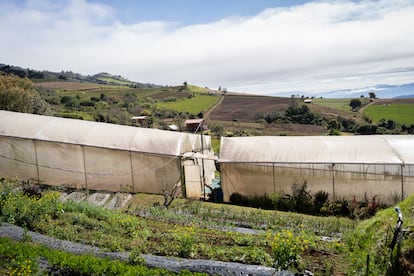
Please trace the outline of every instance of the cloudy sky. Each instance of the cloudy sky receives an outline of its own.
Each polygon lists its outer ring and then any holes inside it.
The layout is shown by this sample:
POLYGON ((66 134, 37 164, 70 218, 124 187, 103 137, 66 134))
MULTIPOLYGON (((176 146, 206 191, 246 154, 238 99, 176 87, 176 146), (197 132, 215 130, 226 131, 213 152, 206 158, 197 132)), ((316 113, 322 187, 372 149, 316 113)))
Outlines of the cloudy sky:
POLYGON ((59 0, 0 0, 0 62, 38 70, 71 71, 87 74, 106 72, 126 77, 134 81, 170 85, 189 83, 212 88, 225 87, 230 91, 235 91, 262 94, 297 91, 319 94, 325 91, 366 87, 378 84, 401 84, 414 82, 414 0, 356 1, 208 0, 59 0))

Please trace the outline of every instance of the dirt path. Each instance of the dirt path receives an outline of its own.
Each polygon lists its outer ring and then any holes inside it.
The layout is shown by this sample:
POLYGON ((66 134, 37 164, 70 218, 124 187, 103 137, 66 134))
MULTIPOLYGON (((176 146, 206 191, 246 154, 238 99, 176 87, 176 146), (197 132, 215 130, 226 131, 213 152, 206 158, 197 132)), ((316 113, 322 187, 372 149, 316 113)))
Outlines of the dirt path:
POLYGON ((221 104, 224 98, 224 96, 222 95, 218 96, 220 97, 216 104, 211 107, 204 115, 204 119, 209 119, 209 117, 212 111, 221 104))

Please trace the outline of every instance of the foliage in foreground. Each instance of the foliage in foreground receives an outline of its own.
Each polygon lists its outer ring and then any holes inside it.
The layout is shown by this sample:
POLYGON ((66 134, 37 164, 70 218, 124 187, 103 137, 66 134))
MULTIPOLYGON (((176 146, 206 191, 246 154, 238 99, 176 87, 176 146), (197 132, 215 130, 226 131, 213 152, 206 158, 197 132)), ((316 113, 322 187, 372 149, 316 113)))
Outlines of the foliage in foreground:
POLYGON ((337 216, 348 217, 352 219, 364 219, 373 216, 380 209, 385 207, 385 204, 377 202, 375 195, 372 199, 368 199, 366 195, 362 201, 357 201, 355 197, 352 201, 344 199, 333 201, 329 200, 329 193, 321 190, 312 195, 310 191, 308 190, 306 180, 301 184, 294 180, 292 187, 292 195, 286 195, 280 192, 258 195, 249 195, 245 196, 238 193, 233 193, 230 197, 230 201, 232 204, 270 210, 275 210, 293 212, 312 215, 323 216, 337 216))
POLYGON ((308 249, 302 246, 302 240, 313 240, 315 235, 305 232, 299 233, 292 228, 287 235, 290 244, 295 245, 287 251, 275 243, 276 235, 267 235, 265 231, 249 234, 207 228, 197 224, 176 222, 164 222, 161 217, 155 218, 141 218, 132 215, 106 209, 86 203, 59 202, 57 192, 47 192, 40 198, 28 196, 13 187, 13 183, 3 180, 1 188, 0 211, 1 219, 53 237, 96 246, 108 251, 133 251, 134 257, 144 253, 148 254, 238 262, 249 264, 258 264, 282 268, 301 269, 300 256, 308 249), (285 256, 283 261, 279 260, 279 256, 285 256))
POLYGON ((32 82, 26 78, 20 78, 16 76, 12 75, 4 75, 0 72, 0 109, 5 110, 19 112, 39 114, 52 115, 53 113, 48 103, 44 101, 32 82))
MULTIPOLYGON (((327 218, 288 213, 261 210, 191 201, 178 200, 168 209, 157 207, 135 210, 129 210, 129 214, 109 210, 85 203, 61 202, 57 200, 57 193, 46 193, 40 198, 30 197, 15 189, 15 184, 2 180, 0 192, 0 219, 18 224, 42 233, 59 238, 97 246, 107 251, 132 251, 129 262, 133 264, 141 264, 140 254, 145 253, 158 255, 240 262, 250 264, 270 265, 276 268, 300 271, 307 269, 324 273, 333 271, 346 272, 352 275, 358 274, 381 275, 388 273, 409 271, 411 263, 409 259, 414 243, 411 239, 404 239, 401 249, 388 250, 397 216, 392 208, 378 212, 373 218, 358 223, 358 227, 354 230, 355 223, 342 218, 327 218), (323 256, 335 256, 336 261, 345 260, 349 266, 320 267, 316 268, 314 252, 318 252, 323 256), (233 227, 239 225, 260 230, 253 234, 244 234, 222 230, 227 227, 233 227), (319 239, 322 234, 334 237, 335 242, 329 243, 319 239), (144 218, 131 215, 140 213, 144 218)), ((404 228, 412 229, 414 195, 400 204, 405 219, 404 228)), ((19 269, 26 270, 29 264, 33 270, 33 262, 20 259, 19 269)))
POLYGON ((414 194, 399 204, 400 209, 402 210, 404 223, 403 228, 408 230, 407 234, 402 240, 401 244, 393 247, 391 246, 397 220, 397 214, 393 208, 389 208, 378 212, 376 216, 359 224, 354 231, 346 236, 346 242, 349 252, 352 269, 349 273, 355 275, 408 275, 414 273, 412 266, 412 260, 409 259, 414 246, 412 235, 414 212, 414 194))
MULTIPOLYGON (((8 238, 0 238, 0 273, 2 268, 10 275, 40 275, 44 274, 65 275, 176 275, 176 274, 163 269, 148 268, 142 265, 130 265, 120 261, 100 258, 89 255, 75 255, 56 250, 47 249, 45 246, 35 245, 29 242, 19 242, 13 241, 8 238), (46 260, 50 266, 46 271, 38 266, 39 259, 46 260)), ((185 271, 178 275, 193 275, 192 273, 185 271)))

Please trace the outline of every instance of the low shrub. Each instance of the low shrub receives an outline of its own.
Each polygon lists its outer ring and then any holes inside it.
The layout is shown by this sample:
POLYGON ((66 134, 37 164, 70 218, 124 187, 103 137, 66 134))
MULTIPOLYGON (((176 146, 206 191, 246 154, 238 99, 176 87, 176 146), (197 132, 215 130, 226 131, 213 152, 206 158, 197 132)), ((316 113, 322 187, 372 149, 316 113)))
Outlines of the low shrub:
POLYGON ((41 197, 37 196, 31 196, 25 193, 21 190, 16 190, 9 180, 2 180, 0 190, 0 214, 3 218, 7 222, 25 227, 29 229, 34 229, 37 222, 40 221, 48 221, 61 215, 63 211, 62 203, 59 200, 59 194, 56 192, 49 192, 42 195, 41 197))
POLYGON ((271 254, 274 260, 273 266, 277 269, 299 268, 300 260, 300 254, 306 250, 310 245, 309 239, 305 236, 303 232, 299 234, 295 235, 292 231, 284 229, 276 233, 273 233, 269 231, 267 235, 267 239, 271 250, 271 254))
MULTIPOLYGON (((44 246, 34 245, 28 243, 11 241, 9 238, 0 238, 0 268, 6 269, 9 275, 195 275, 187 271, 183 271, 179 273, 175 273, 164 269, 154 268, 148 268, 138 263, 132 265, 116 260, 112 260, 104 258, 100 258, 90 255, 73 255, 62 251, 49 249, 44 246), (41 269, 37 263, 40 258, 46 261, 50 265, 45 269, 41 269)), ((196 275, 204 275, 200 273, 196 275)))
POLYGON ((295 179, 292 186, 292 195, 285 195, 281 193, 273 193, 258 195, 242 195, 238 193, 233 193, 230 197, 230 203, 236 205, 251 207, 269 210, 289 211, 312 215, 327 216, 337 216, 348 217, 352 219, 364 219, 374 216, 379 209, 387 208, 385 204, 378 202, 375 195, 371 200, 365 195, 362 201, 357 201, 355 195, 353 200, 351 201, 344 198, 338 200, 332 201, 329 200, 329 193, 321 190, 317 192, 312 196, 307 189, 307 183, 305 180, 300 186, 295 179))

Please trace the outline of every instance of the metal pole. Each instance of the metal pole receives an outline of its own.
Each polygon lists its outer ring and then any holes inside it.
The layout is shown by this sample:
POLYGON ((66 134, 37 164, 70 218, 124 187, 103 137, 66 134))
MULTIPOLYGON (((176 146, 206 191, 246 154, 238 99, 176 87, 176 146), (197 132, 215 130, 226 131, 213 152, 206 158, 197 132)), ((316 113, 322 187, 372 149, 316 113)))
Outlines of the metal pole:
POLYGON ((403 172, 404 168, 404 164, 401 164, 401 202, 404 198, 404 174, 403 172))
POLYGON ((33 138, 32 140, 34 147, 35 157, 36 165, 37 177, 37 181, 39 185, 40 183, 40 176, 39 169, 38 158, 37 149, 36 142, 33 138))
POLYGON ((335 174, 334 176, 335 170, 334 172, 335 163, 332 163, 332 183, 333 187, 332 185, 333 191, 333 201, 337 200, 336 199, 335 190, 335 174))
POLYGON ((132 153, 133 152, 129 151, 130 161, 131 172, 132 182, 132 192, 135 193, 135 186, 134 175, 133 164, 132 153))
POLYGON ((276 188, 275 175, 275 163, 274 162, 272 163, 273 167, 272 165, 273 171, 273 180, 274 192, 273 190, 274 194, 276 192, 276 188))
POLYGON ((87 173, 86 164, 85 152, 84 147, 85 146, 81 145, 83 158, 84 171, 85 183, 85 189, 89 188, 88 187, 87 173))
POLYGON ((202 182, 203 194, 204 200, 206 200, 205 183, 205 176, 204 159, 204 146, 203 131, 203 127, 202 125, 203 121, 200 122, 200 126, 201 144, 202 162, 202 182))

